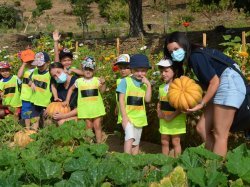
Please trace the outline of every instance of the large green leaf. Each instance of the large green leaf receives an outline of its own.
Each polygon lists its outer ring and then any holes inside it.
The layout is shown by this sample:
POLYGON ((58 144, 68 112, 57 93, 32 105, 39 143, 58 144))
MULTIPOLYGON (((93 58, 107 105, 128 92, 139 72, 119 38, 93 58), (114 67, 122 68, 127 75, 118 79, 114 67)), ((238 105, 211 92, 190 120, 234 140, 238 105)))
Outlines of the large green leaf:
POLYGON ((205 187, 206 185, 205 181, 206 181, 205 173, 205 169, 201 167, 197 167, 195 168, 189 168, 187 172, 188 177, 193 183, 202 187, 205 187))
POLYGON ((43 159, 31 160, 26 162, 26 166, 27 172, 31 175, 32 175, 38 179, 41 180, 55 179, 56 178, 61 179, 63 174, 62 171, 61 164, 47 160, 42 158, 43 159))
POLYGON ((69 172, 80 170, 87 170, 92 164, 96 162, 96 160, 93 156, 89 155, 85 155, 77 159, 76 158, 72 158, 67 161, 64 165, 64 171, 69 172))
POLYGON ((75 172, 71 174, 71 176, 67 182, 66 186, 69 187, 90 187, 92 185, 92 181, 89 179, 89 175, 88 172, 84 171, 75 171, 75 172))
POLYGON ((227 156, 227 160, 226 167, 230 173, 237 175, 243 180, 248 182, 249 184, 250 182, 250 157, 247 148, 245 144, 244 144, 229 152, 227 156))
POLYGON ((2 187, 3 185, 3 187, 7 186, 11 186, 15 187, 16 186, 20 186, 22 184, 20 180, 19 182, 20 177, 25 173, 25 171, 22 167, 21 165, 15 165, 15 166, 11 168, 4 171, 0 171, 0 186, 2 187))

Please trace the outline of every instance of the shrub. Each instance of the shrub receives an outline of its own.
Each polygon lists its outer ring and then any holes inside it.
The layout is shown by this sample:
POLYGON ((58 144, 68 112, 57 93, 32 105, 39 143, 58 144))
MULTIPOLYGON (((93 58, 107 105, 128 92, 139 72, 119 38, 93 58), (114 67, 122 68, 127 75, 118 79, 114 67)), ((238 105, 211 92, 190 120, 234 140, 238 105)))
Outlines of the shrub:
POLYGON ((21 17, 18 10, 17 11, 14 7, 5 5, 0 5, 0 25, 1 27, 14 28, 16 27, 17 22, 20 22, 21 21, 21 17))
POLYGON ((129 8, 127 3, 124 3, 120 1, 116 1, 114 2, 109 4, 104 11, 104 12, 110 23, 115 23, 124 21, 128 21, 129 17, 129 8))
POLYGON ((42 15, 43 11, 46 10, 51 9, 52 7, 52 1, 50 0, 36 0, 37 9, 36 7, 35 11, 34 9, 32 13, 33 17, 36 17, 42 15))

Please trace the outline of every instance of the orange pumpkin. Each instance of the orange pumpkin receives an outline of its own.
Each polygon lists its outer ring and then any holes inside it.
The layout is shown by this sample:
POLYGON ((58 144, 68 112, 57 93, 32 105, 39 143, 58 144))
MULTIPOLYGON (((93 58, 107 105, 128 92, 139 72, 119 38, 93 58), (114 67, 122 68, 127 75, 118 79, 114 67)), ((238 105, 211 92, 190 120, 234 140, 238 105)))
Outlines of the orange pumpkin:
POLYGON ((186 111, 188 109, 192 108, 198 104, 200 102, 201 102, 202 97, 202 93, 203 93, 201 88, 197 83, 196 85, 195 81, 185 76, 181 76, 180 78, 174 79, 174 81, 170 84, 168 92, 168 98, 170 105, 174 106, 173 107, 182 111, 186 111))
POLYGON ((14 136, 14 144, 20 146, 20 147, 24 147, 31 142, 34 141, 29 135, 36 133, 36 131, 32 130, 20 130, 22 131, 18 131, 14 136))
POLYGON ((52 117, 55 113, 60 113, 65 114, 71 111, 70 107, 66 107, 62 106, 62 102, 53 102, 51 103, 47 106, 46 111, 48 115, 48 116, 52 117))

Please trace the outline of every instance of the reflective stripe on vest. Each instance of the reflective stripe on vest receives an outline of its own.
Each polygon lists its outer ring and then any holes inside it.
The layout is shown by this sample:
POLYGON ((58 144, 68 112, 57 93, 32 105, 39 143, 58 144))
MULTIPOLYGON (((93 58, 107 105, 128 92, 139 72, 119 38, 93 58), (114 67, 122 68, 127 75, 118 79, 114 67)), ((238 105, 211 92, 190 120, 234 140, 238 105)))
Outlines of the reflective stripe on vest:
POLYGON ((98 96, 98 89, 91 89, 87 90, 81 90, 81 97, 87 97, 98 96))
POLYGON ((143 97, 129 96, 127 98, 127 105, 142 106, 143 104, 143 97))
POLYGON ((38 87, 43 89, 47 89, 47 84, 48 83, 44 82, 38 80, 34 80, 34 84, 38 87))
POLYGON ((14 87, 8 87, 10 88, 6 88, 4 91, 4 95, 10 94, 11 93, 15 93, 15 89, 17 88, 14 87))
POLYGON ((23 78, 22 83, 23 84, 28 84, 29 82, 29 78, 23 78))

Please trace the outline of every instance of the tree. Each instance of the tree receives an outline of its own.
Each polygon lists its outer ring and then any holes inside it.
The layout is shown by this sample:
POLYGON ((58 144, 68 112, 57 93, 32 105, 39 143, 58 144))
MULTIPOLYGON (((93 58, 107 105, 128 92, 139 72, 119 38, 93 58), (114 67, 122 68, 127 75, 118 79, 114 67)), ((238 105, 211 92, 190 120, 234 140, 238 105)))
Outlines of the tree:
POLYGON ((92 0, 70 0, 72 8, 73 8, 73 13, 74 15, 79 17, 79 25, 80 25, 82 29, 83 35, 84 36, 85 29, 88 33, 88 21, 90 18, 92 12, 90 8, 90 4, 94 1, 92 0))
POLYGON ((129 0, 129 11, 130 9, 129 16, 129 21, 130 29, 129 34, 132 36, 140 36, 145 34, 145 32, 143 28, 142 8, 142 0, 129 0))

